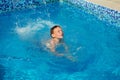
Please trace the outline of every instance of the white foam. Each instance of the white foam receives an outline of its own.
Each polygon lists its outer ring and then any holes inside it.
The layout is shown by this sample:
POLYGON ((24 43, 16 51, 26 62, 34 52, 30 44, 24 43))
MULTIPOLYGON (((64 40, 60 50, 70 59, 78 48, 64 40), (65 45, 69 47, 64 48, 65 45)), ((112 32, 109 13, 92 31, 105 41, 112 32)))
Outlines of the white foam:
POLYGON ((77 47, 75 52, 73 52, 73 56, 74 55, 82 48, 82 46, 78 46, 80 47, 77 47))
POLYGON ((78 51, 83 47, 81 46, 77 48, 76 51, 78 51))
POLYGON ((59 0, 61 4, 62 2, 63 4, 63 0, 59 0))
POLYGON ((21 37, 25 37, 34 36, 34 34, 38 31, 39 31, 45 27, 49 27, 50 28, 56 24, 52 22, 47 20, 37 19, 37 20, 33 22, 29 22, 28 24, 23 27, 16 25, 15 32, 21 37))

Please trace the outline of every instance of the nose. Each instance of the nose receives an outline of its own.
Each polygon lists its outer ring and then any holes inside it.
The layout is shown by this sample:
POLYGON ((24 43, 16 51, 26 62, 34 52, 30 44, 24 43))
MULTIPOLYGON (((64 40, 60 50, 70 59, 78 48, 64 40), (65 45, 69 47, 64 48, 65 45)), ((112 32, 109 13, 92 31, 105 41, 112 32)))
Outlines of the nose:
POLYGON ((64 32, 60 31, 61 34, 64 34, 62 33, 64 32))
POLYGON ((61 34, 63 37, 63 32, 61 30, 61 34))

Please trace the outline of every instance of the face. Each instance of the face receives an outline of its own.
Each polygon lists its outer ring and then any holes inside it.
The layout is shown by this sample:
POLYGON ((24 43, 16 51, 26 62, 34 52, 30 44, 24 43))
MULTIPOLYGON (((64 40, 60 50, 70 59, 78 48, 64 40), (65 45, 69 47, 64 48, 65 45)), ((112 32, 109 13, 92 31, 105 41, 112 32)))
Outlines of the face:
POLYGON ((54 38, 58 38, 59 39, 63 38, 63 33, 61 28, 60 27, 56 27, 53 31, 52 37, 54 38))

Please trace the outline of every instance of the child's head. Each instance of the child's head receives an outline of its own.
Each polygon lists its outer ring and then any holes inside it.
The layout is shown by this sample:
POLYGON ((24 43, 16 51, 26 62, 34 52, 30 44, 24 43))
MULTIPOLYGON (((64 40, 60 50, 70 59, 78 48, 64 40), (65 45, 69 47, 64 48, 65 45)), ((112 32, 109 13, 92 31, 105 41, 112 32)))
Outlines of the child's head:
POLYGON ((60 26, 56 25, 52 27, 50 31, 50 34, 52 38, 58 38, 59 39, 63 38, 63 32, 60 26))

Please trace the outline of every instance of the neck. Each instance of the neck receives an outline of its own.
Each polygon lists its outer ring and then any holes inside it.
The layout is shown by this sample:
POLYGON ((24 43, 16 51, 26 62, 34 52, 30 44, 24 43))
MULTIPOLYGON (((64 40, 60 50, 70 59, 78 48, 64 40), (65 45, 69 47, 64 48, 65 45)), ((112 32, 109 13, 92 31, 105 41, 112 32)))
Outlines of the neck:
POLYGON ((53 39, 55 42, 55 44, 58 44, 60 41, 61 40, 57 38, 53 38, 53 39))

